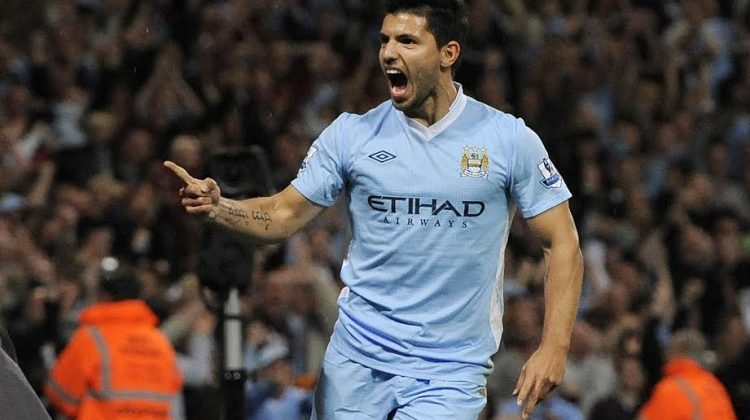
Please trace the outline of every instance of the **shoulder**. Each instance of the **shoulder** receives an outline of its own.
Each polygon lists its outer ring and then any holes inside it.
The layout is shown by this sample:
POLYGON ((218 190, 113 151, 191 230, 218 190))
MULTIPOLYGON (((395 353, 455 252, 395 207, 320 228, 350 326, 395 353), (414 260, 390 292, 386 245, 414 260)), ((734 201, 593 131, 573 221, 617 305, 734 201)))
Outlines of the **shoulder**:
POLYGON ((684 389, 675 378, 667 377, 659 381, 654 388, 651 397, 647 403, 647 406, 658 406, 683 407, 688 399, 684 389))
POLYGON ((382 125, 383 121, 392 116, 395 110, 389 100, 375 107, 363 114, 358 114, 346 112, 341 113, 335 121, 331 125, 338 128, 355 129, 359 129, 363 130, 372 129, 382 125))
POLYGON ((507 142, 515 142, 527 135, 526 131, 528 129, 523 119, 509 113, 499 110, 488 105, 471 97, 467 96, 467 101, 464 113, 463 124, 468 127, 481 127, 488 128, 496 132, 499 140, 507 142))
POLYGON ((678 382, 675 378, 668 377, 662 379, 655 385, 653 393, 655 395, 670 396, 676 394, 681 394, 681 388, 678 382))
POLYGON ((343 156, 347 156, 351 151, 358 150, 361 145, 376 137, 379 134, 387 127, 391 127, 394 125, 390 123, 395 115, 395 110, 389 100, 372 109, 363 114, 357 114, 346 112, 340 114, 324 131, 319 138, 323 145, 328 145, 339 151, 343 156))
POLYGON ((98 327, 94 325, 84 325, 76 329, 69 340, 69 344, 73 343, 87 345, 93 345, 97 339, 101 336, 101 332, 100 332, 98 327))
POLYGON ((83 363, 94 362, 98 359, 98 353, 97 338, 92 332, 90 326, 82 326, 75 330, 62 351, 65 357, 58 357, 56 364, 60 364, 63 360, 66 364, 73 363, 79 364, 83 363))
POLYGON ((673 380, 667 378, 659 381, 655 387, 650 398, 642 407, 640 413, 641 418, 648 420, 656 420, 664 418, 667 416, 675 416, 680 414, 686 414, 690 412, 692 408, 691 404, 682 393, 677 385, 673 380))
POLYGON ((466 110, 483 118, 493 120, 500 123, 511 122, 518 118, 513 115, 493 107, 485 103, 470 96, 466 95, 466 110))

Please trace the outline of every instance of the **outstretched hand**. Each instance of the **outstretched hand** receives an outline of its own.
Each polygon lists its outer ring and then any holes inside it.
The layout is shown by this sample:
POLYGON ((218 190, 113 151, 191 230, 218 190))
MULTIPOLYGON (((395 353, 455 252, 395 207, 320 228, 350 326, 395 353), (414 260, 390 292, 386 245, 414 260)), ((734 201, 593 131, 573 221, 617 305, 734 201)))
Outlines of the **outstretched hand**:
POLYGON ((557 387, 561 383, 565 368, 566 351, 558 349, 541 347, 535 351, 524 365, 522 369, 516 386, 513 395, 517 397, 517 404, 523 408, 522 415, 522 419, 528 419, 531 413, 538 403, 546 397, 548 393, 557 387))
POLYGON ((179 190, 179 195, 181 199, 181 205, 185 208, 188 213, 207 216, 215 216, 220 198, 220 189, 216 181, 211 178, 206 178, 202 180, 194 178, 183 168, 176 164, 170 161, 165 161, 163 164, 182 180, 186 185, 179 190))

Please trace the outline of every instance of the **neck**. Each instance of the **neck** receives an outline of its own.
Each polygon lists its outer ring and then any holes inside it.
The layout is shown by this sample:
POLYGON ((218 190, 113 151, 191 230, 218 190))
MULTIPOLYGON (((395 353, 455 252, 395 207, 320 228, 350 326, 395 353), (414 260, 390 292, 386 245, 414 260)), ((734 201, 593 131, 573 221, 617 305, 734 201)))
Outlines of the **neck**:
POLYGON ((435 89, 423 102, 420 107, 409 111, 404 111, 405 115, 415 120, 419 123, 427 127, 432 125, 444 117, 448 112, 457 95, 458 91, 451 78, 446 78, 446 80, 439 82, 435 89))

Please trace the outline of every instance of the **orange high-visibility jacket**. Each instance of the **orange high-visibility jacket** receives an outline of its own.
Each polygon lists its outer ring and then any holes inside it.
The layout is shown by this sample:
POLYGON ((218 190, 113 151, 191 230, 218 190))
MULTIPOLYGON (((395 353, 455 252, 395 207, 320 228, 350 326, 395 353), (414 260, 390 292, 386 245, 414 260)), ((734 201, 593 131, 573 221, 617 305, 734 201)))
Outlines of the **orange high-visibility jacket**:
POLYGON ((182 388, 182 379, 173 347, 166 337, 156 328, 157 318, 141 300, 124 301, 99 303, 90 307, 81 314, 81 325, 59 357, 45 386, 44 392, 56 409, 68 416, 81 420, 170 419, 170 406, 182 388))
POLYGON ((669 362, 664 369, 665 376, 656 385, 651 397, 642 408, 640 413, 641 419, 648 420, 737 420, 731 401, 725 388, 713 374, 691 359, 682 357, 669 362))

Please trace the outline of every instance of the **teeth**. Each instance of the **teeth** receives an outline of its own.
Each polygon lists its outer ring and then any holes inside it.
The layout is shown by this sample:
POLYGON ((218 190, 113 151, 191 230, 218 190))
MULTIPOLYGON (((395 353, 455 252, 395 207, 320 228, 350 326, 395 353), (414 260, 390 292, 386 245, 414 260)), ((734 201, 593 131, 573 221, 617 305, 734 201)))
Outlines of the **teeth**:
POLYGON ((398 70, 387 70, 386 73, 389 74, 401 74, 402 72, 398 70))

